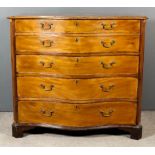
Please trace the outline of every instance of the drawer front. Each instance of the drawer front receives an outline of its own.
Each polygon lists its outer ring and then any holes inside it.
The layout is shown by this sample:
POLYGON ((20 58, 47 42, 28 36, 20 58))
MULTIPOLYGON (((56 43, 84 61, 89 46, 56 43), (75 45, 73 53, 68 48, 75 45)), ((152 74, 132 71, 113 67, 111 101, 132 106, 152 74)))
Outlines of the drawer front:
POLYGON ((128 78, 105 78, 83 79, 63 79, 59 78, 39 77, 18 77, 17 79, 17 83, 18 97, 21 98, 50 98, 74 100, 84 100, 112 98, 127 98, 136 99, 137 97, 137 88, 138 82, 136 78, 126 77, 128 78))
POLYGON ((39 123, 57 125, 61 126, 82 127, 96 126, 105 125, 114 125, 118 124, 123 125, 135 125, 136 123, 136 104, 127 102, 128 103, 118 103, 120 102, 112 103, 107 103, 85 104, 79 104, 81 105, 71 104, 54 103, 46 102, 29 102, 21 101, 19 102, 18 103, 18 111, 19 111, 18 115, 19 123, 39 123))
POLYGON ((138 52, 139 50, 139 36, 113 36, 93 37, 87 36, 83 37, 65 36, 51 36, 48 35, 44 36, 16 36, 16 51, 21 52, 40 52, 59 53, 86 53, 99 52, 97 53, 106 52, 116 52, 120 51, 131 52, 138 52))
POLYGON ((62 33, 139 33, 140 31, 140 21, 138 20, 16 20, 15 22, 16 28, 16 32, 43 32, 62 33))
POLYGON ((51 74, 72 75, 81 75, 88 74, 92 75, 97 74, 134 74, 138 73, 138 63, 139 59, 138 56, 104 56, 84 57, 69 57, 57 56, 29 55, 17 55, 16 58, 17 62, 16 63, 17 67, 17 72, 20 73, 30 73, 47 74, 51 74))

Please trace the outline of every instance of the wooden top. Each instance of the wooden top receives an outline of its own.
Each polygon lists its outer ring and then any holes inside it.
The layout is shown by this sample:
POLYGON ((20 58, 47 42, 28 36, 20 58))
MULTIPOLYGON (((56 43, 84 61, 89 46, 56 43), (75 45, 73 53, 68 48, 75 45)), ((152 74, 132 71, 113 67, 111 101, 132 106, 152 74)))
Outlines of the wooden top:
POLYGON ((129 20, 144 19, 149 19, 145 16, 11 16, 7 18, 10 19, 71 19, 69 20, 74 19, 91 19, 89 20, 97 19, 101 19, 99 20, 106 19, 113 19, 115 20, 120 19, 129 20))

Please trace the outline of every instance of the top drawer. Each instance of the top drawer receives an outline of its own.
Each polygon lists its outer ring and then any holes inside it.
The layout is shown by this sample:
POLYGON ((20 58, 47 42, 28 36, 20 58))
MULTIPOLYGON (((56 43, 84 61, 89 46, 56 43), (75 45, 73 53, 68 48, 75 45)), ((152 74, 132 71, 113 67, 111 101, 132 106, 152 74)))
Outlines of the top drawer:
POLYGON ((138 20, 38 20, 34 19, 28 20, 22 19, 18 20, 15 20, 15 31, 18 32, 42 32, 65 33, 123 33, 127 34, 132 33, 139 33, 140 31, 140 21, 138 20))

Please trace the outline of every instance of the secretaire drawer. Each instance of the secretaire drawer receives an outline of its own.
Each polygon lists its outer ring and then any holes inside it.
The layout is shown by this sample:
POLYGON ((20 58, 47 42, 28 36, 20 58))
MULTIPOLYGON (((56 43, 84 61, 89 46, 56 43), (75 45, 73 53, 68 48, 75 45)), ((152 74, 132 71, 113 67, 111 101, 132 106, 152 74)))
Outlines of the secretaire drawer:
POLYGON ((50 98, 73 100, 84 100, 95 99, 116 98, 124 98, 137 99, 137 92, 138 80, 135 78, 128 77, 124 78, 119 77, 111 78, 104 78, 82 79, 63 79, 59 78, 41 77, 18 77, 17 80, 17 85, 18 97, 21 98, 50 98))
POLYGON ((18 32, 43 32, 62 33, 124 33, 124 34, 128 33, 132 34, 139 33, 140 31, 140 21, 138 20, 30 20, 26 20, 22 19, 24 20, 16 20, 15 23, 15 31, 18 32))
POLYGON ((17 73, 27 73, 31 74, 35 73, 40 74, 46 74, 73 75, 94 75, 99 74, 97 75, 104 74, 113 74, 111 75, 120 74, 128 74, 126 75, 133 74, 137 74, 138 72, 139 58, 138 56, 105 56, 75 57, 58 56, 42 55, 17 55, 16 58, 16 69, 17 73))
POLYGON ((99 52, 97 53, 106 52, 139 52, 139 37, 138 35, 132 36, 121 36, 123 35, 117 36, 116 35, 110 36, 102 36, 98 37, 82 36, 83 37, 77 36, 61 36, 45 35, 43 36, 16 36, 16 51, 19 52, 39 52, 60 53, 92 53, 99 52))
POLYGON ((137 105, 133 103, 127 102, 112 102, 106 103, 84 104, 66 104, 62 103, 42 102, 35 102, 31 101, 23 102, 25 101, 21 101, 19 102, 18 103, 18 108, 19 114, 18 112, 19 123, 40 123, 56 125, 64 126, 83 127, 93 126, 112 125, 116 125, 114 124, 121 125, 126 124, 130 125, 134 125, 136 122, 136 109, 137 105))

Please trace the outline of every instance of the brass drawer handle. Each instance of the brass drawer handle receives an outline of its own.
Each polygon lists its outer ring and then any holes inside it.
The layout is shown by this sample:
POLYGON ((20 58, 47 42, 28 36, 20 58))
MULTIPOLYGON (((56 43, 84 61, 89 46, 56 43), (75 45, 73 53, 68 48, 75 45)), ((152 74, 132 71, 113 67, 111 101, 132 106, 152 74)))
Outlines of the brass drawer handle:
POLYGON ((103 24, 101 24, 104 30, 112 30, 116 24, 115 23, 107 24, 101 23, 103 24))
POLYGON ((110 41, 106 42, 108 41, 101 41, 102 46, 106 48, 109 48, 113 46, 116 42, 115 40, 111 40, 113 41, 108 42, 110 41))
POLYGON ((104 117, 110 117, 114 111, 110 109, 111 110, 104 111, 100 111, 101 116, 104 117))
POLYGON ((40 61, 40 64, 45 68, 52 68, 53 66, 53 62, 46 62, 40 61))
POLYGON ((48 91, 52 91, 54 87, 54 85, 48 85, 40 84, 40 86, 43 90, 48 91))
POLYGON ((46 30, 48 30, 52 29, 53 23, 49 23, 45 22, 46 23, 40 23, 41 27, 41 29, 46 30))
POLYGON ((42 115, 47 116, 45 117, 49 117, 53 116, 53 113, 55 112, 51 111, 47 111, 43 109, 40 110, 40 111, 42 115))
POLYGON ((45 41, 41 41, 41 42, 44 47, 51 47, 53 45, 53 41, 49 40, 43 40, 45 41))
POLYGON ((114 64, 115 64, 117 63, 113 61, 108 64, 107 64, 102 61, 101 64, 104 69, 108 69, 112 68, 114 64))
POLYGON ((103 86, 105 85, 100 85, 100 87, 103 92, 108 92, 114 88, 114 85, 113 84, 107 87, 103 86))

